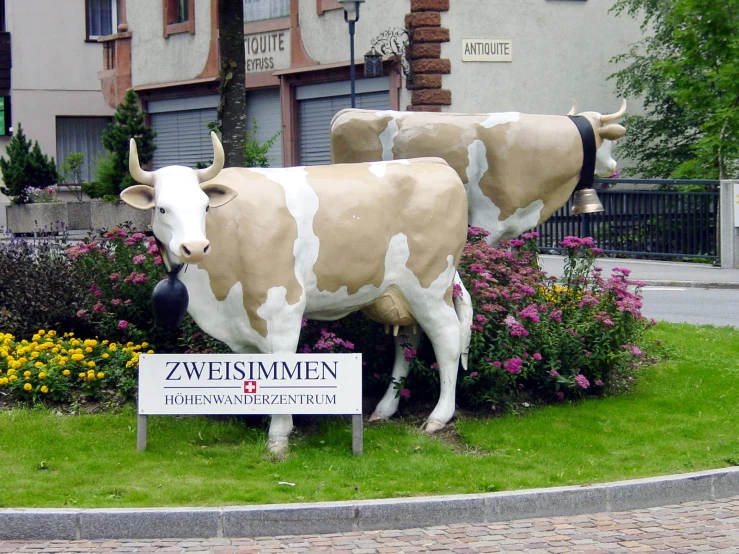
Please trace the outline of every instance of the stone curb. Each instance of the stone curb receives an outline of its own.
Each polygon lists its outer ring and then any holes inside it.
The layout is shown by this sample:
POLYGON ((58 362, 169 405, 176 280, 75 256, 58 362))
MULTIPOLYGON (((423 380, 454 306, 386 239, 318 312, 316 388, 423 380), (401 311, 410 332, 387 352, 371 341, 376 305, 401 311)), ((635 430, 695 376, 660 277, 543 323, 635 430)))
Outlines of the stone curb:
POLYGON ((663 280, 643 280, 637 279, 649 286, 676 287, 682 287, 695 288, 735 290, 739 289, 739 282, 722 282, 700 281, 685 281, 663 280))
POLYGON ((104 539, 227 538, 315 534, 424 527, 462 523, 489 523, 538 517, 571 516, 589 513, 633 510, 692 501, 721 499, 739 495, 739 466, 695 473, 601 484, 479 494, 356 501, 204 508, 96 509, 0 509, 0 540, 85 540, 104 539))

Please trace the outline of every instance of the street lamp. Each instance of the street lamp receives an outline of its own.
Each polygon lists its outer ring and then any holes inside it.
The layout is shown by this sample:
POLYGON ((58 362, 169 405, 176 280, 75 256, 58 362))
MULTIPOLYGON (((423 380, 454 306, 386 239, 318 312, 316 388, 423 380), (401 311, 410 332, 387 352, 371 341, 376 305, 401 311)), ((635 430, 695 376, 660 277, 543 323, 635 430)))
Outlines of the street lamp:
POLYGON ((350 73, 351 95, 351 107, 355 108, 355 74, 354 51, 354 45, 355 23, 359 20, 360 12, 360 4, 366 0, 338 0, 344 10, 344 20, 349 24, 350 46, 350 73))

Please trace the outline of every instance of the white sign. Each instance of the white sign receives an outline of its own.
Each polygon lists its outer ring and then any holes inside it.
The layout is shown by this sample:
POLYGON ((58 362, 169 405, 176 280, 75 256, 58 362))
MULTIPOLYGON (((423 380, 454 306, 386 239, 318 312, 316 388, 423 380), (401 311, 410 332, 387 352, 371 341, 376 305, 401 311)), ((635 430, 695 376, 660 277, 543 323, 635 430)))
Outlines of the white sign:
POLYGON ((462 62, 512 62, 512 42, 508 39, 462 39, 462 62))
POLYGON ((734 226, 739 228, 739 182, 735 182, 733 185, 734 199, 734 226))
POLYGON ((138 399, 140 415, 170 414, 175 415, 200 414, 319 414, 352 415, 361 414, 362 376, 361 354, 141 354, 139 358, 139 386, 138 399))

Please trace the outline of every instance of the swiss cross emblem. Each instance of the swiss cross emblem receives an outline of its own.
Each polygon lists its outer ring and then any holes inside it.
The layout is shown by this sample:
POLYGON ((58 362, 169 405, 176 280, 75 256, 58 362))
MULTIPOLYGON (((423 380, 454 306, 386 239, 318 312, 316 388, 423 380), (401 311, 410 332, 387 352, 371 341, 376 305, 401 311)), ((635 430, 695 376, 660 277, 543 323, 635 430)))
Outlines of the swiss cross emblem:
POLYGON ((256 393, 257 389, 257 382, 255 381, 244 381, 244 393, 249 394, 251 394, 256 393))

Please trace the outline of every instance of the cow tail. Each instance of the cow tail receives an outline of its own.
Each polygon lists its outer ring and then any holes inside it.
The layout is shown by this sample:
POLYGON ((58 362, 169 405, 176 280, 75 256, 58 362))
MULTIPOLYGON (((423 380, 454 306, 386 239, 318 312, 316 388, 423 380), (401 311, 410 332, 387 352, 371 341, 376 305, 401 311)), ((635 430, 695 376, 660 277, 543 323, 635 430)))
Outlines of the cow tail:
POLYGON ((473 309, 471 297, 465 287, 458 273, 455 274, 453 283, 458 291, 458 294, 453 295, 453 302, 454 308, 460 323, 461 361, 462 366, 464 370, 468 370, 468 366, 469 350, 471 338, 471 326, 473 322, 473 309))

